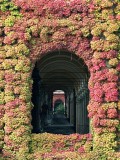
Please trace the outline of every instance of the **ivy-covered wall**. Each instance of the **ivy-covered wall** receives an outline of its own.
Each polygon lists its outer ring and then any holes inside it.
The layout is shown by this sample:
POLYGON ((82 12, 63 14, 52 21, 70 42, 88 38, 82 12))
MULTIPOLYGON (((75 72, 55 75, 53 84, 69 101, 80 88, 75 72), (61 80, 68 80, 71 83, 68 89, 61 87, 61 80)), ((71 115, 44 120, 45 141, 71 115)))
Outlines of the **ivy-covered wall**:
POLYGON ((93 138, 93 153, 100 152, 106 154, 109 152, 113 152, 119 147, 120 129, 120 103, 119 99, 120 61, 120 0, 40 0, 0 0, 0 148, 2 151, 2 155, 8 159, 25 160, 29 159, 30 149, 30 142, 32 138, 31 129, 31 111, 33 106, 31 102, 31 98, 32 80, 31 76, 35 63, 41 56, 53 51, 60 50, 65 50, 74 53, 84 60, 90 72, 89 88, 90 92, 90 99, 88 107, 89 114, 88 115, 91 119, 91 123, 93 138))

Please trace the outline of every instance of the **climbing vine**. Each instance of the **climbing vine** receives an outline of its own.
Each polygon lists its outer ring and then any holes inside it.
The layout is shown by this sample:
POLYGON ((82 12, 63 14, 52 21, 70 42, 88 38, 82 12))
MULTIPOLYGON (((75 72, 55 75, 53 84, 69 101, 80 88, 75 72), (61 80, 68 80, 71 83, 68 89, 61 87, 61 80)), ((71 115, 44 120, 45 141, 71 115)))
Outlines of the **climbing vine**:
POLYGON ((120 105, 119 96, 120 64, 120 0, 66 0, 17 0, 0 0, 0 147, 3 157, 10 159, 24 160, 29 159, 30 149, 30 142, 32 138, 31 129, 32 129, 31 122, 31 111, 33 106, 31 102, 31 95, 32 81, 31 74, 35 64, 35 62, 41 58, 41 56, 53 51, 62 50, 68 51, 74 53, 84 60, 90 72, 89 88, 90 92, 90 99, 88 107, 89 116, 92 122, 93 146, 93 154, 102 153, 106 154, 109 152, 113 153, 112 157, 114 156, 114 152, 119 145, 120 132, 120 105))

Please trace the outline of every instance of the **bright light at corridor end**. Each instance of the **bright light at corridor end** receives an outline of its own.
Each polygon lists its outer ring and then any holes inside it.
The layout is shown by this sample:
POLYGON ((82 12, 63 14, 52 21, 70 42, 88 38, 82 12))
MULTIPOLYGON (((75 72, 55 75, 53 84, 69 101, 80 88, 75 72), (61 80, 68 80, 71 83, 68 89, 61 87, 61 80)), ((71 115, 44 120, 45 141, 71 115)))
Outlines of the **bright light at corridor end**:
POLYGON ((64 91, 60 90, 56 90, 52 93, 55 94, 64 94, 64 91))

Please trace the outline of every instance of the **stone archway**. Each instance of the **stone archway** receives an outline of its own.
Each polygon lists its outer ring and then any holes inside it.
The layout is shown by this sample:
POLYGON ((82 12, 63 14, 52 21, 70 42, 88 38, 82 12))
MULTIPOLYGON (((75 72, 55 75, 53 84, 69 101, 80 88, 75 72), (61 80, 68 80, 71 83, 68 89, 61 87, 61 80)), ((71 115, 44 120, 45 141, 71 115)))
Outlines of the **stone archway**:
POLYGON ((62 91, 57 91, 54 93, 53 91, 53 107, 58 99, 58 101, 61 101, 61 103, 65 104, 65 93, 62 91))
MULTIPOLYGON (((55 98, 52 91, 60 89, 64 89, 66 98, 65 97, 64 96, 65 110, 66 115, 70 122, 70 124, 74 126, 74 129, 76 133, 89 133, 89 120, 87 114, 88 114, 87 109, 87 105, 89 100, 88 84, 89 74, 88 69, 83 60, 74 54, 66 51, 57 51, 55 52, 51 52, 45 55, 36 62, 36 67, 38 71, 38 77, 36 73, 36 77, 33 80, 36 78, 36 80, 40 81, 39 75, 41 78, 41 82, 38 84, 42 86, 38 86, 36 81, 36 90, 37 96, 36 94, 35 102, 37 102, 36 98, 38 97, 40 99, 44 101, 45 100, 49 107, 52 106, 51 103, 55 98), (39 89, 41 93, 39 95, 39 89)), ((41 104, 40 106, 41 101, 39 104, 35 104, 35 106, 33 110, 37 110, 35 116, 38 120, 39 114, 38 116, 41 104)), ((37 125, 37 122, 34 123, 37 125)))
POLYGON ((88 107, 89 115, 92 119, 93 132, 94 150, 101 151, 114 151, 117 145, 115 140, 118 126, 119 129, 119 110, 118 79, 120 69, 119 58, 119 35, 118 37, 119 29, 119 1, 111 1, 107 0, 105 4, 103 1, 98 2, 97 0, 85 1, 55 1, 52 3, 44 0, 40 2, 36 1, 33 4, 33 0, 29 2, 25 1, 13 0, 9 1, 1 2, 1 23, 0 30, 1 28, 0 41, 1 46, 0 48, 1 52, 0 56, 1 88, 1 104, 0 106, 1 116, 0 120, 1 146, 4 156, 15 159, 17 157, 18 160, 25 159, 29 153, 29 145, 31 134, 31 111, 32 107, 31 100, 31 94, 32 84, 31 75, 36 61, 46 54, 50 52, 62 50, 74 53, 84 60, 85 63, 89 69, 90 73, 89 87, 90 93, 90 99, 88 107))
POLYGON ((55 90, 57 91, 53 92, 53 113, 56 109, 57 108, 61 105, 62 106, 61 110, 64 115, 65 111, 65 92, 61 90, 55 90))

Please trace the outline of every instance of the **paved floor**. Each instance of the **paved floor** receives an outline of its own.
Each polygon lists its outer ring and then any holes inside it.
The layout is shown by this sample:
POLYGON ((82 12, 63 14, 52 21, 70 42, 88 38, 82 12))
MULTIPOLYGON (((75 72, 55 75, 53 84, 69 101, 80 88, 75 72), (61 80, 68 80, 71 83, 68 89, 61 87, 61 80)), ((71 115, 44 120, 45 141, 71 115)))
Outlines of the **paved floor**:
POLYGON ((74 126, 70 124, 68 120, 65 116, 64 114, 56 114, 54 115, 53 116, 52 120, 51 124, 50 124, 46 126, 45 125, 44 131, 49 133, 58 134, 68 135, 69 134, 75 133, 74 128, 74 126))

